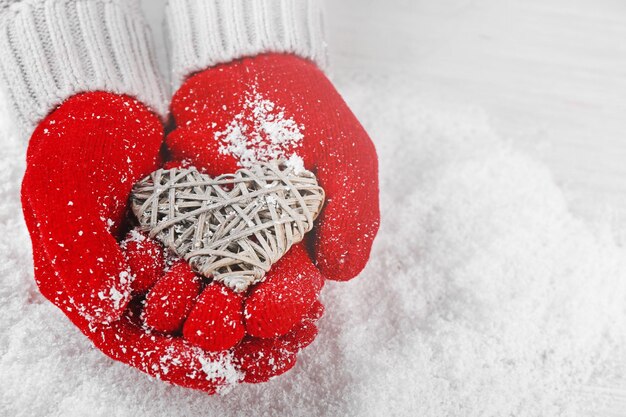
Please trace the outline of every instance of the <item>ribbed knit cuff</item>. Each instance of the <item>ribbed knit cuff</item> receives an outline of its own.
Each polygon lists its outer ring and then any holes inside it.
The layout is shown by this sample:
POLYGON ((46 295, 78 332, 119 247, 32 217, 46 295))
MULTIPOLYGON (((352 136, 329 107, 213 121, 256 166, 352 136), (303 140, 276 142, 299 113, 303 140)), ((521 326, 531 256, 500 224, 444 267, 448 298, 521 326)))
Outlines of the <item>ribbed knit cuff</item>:
POLYGON ((78 93, 90 91, 104 91, 129 95, 137 98, 163 117, 168 112, 164 86, 155 61, 151 36, 136 0, 24 0, 7 6, 0 16, 0 74, 17 119, 23 127, 24 138, 28 138, 41 120, 66 99, 78 93))
POLYGON ((166 10, 166 25, 172 82, 175 92, 189 75, 220 63, 226 63, 236 59, 270 52, 291 53, 313 61, 323 68, 326 63, 326 46, 323 33, 322 8, 322 0, 169 0, 166 10))

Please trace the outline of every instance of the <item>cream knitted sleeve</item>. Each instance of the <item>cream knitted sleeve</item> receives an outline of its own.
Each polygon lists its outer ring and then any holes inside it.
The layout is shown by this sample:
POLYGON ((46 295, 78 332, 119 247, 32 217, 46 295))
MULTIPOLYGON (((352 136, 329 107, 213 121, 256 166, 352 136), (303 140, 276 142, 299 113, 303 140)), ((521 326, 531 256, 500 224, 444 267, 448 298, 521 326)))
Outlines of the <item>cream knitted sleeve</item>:
POLYGON ((0 77, 17 120, 23 128, 23 137, 28 138, 39 122, 66 99, 78 93, 98 90, 130 95, 136 97, 161 115, 165 115, 167 107, 164 87, 153 55, 151 36, 140 12, 138 0, 0 0, 0 77))
POLYGON ((172 82, 175 92, 188 75, 220 63, 224 63, 240 58, 268 52, 292 53, 314 61, 323 68, 326 62, 326 47, 323 34, 322 7, 322 0, 169 0, 166 11, 166 25, 172 82))

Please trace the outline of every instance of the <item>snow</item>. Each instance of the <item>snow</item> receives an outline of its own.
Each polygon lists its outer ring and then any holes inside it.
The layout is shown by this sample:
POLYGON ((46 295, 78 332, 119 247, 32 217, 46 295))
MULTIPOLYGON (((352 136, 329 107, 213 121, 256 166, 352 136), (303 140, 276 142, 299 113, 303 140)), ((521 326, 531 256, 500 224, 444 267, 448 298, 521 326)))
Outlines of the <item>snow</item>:
POLYGON ((300 175, 304 173, 306 169, 304 165, 304 162, 302 158, 296 154, 292 154, 286 159, 285 164, 288 168, 292 169, 294 174, 296 175, 300 175))
MULTIPOLYGON (((608 354, 625 342, 626 256, 601 218, 593 227, 573 215, 547 167, 535 158, 522 153, 494 133, 487 115, 478 109, 455 107, 418 98, 408 79, 391 82, 359 77, 340 81, 341 90, 378 145, 381 168, 382 227, 368 269, 357 279, 348 283, 328 283, 322 296, 327 311, 320 323, 320 335, 313 345, 301 354, 294 370, 265 384, 238 386, 228 393, 214 397, 151 380, 138 371, 114 362, 95 350, 61 312, 40 296, 33 281, 30 244, 21 215, 19 187, 24 167, 24 146, 18 143, 10 120, 1 118, 0 235, 0 305, 0 412, 13 416, 233 416, 237 415, 410 416, 559 416, 590 415, 586 410, 598 407, 583 387, 603 365, 608 354)), ((206 372, 227 372, 209 363, 206 372)))
POLYGON ((294 152, 302 143, 304 126, 298 125, 292 118, 285 115, 284 109, 265 97, 254 87, 244 97, 241 112, 235 115, 233 119, 227 126, 224 131, 216 132, 214 136, 215 140, 221 142, 220 153, 234 156, 244 168, 248 168, 259 162, 266 162, 279 159, 287 158, 293 161, 293 157, 298 157, 294 152))

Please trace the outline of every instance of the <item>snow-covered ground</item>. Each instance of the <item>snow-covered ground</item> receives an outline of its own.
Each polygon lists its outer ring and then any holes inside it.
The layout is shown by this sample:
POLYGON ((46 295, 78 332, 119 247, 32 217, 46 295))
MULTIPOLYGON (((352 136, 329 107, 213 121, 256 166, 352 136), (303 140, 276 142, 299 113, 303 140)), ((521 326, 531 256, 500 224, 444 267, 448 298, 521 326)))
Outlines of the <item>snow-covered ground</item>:
MULTIPOLYGON (((596 91, 587 83, 589 103, 575 116, 563 116, 580 104, 573 93, 570 104, 559 95, 581 75, 562 74, 570 80, 545 93, 545 74, 536 76, 538 93, 523 97, 524 89, 498 90, 512 73, 484 64, 492 79, 475 69, 468 72, 478 85, 493 85, 480 94, 460 85, 457 66, 469 56, 458 50, 445 75, 417 71, 417 62, 407 58, 403 71, 375 68, 373 54, 389 58, 395 49, 384 55, 379 42, 343 54, 351 38, 335 25, 338 15, 347 19, 348 6, 357 0, 338 1, 330 5, 337 84, 378 145, 381 167, 382 228, 368 269, 355 282, 327 285, 323 296, 327 309, 317 341, 301 355, 295 370, 266 384, 240 387, 220 398, 162 384, 103 356, 50 304, 41 298, 33 282, 29 242, 20 214, 19 184, 24 167, 24 145, 18 143, 11 120, 0 117, 0 165, 0 250, 0 415, 187 416, 283 415, 362 416, 563 416, 626 415, 622 378, 626 372, 626 282, 626 250, 622 245, 623 230, 606 212, 603 186, 586 193, 601 176, 586 182, 562 167, 572 162, 556 160, 552 150, 567 143, 568 122, 592 113, 589 125, 601 125, 593 106, 607 89, 602 78, 596 91), (511 120, 518 107, 528 125, 523 129, 511 120), (549 151, 538 150, 527 142, 552 144, 549 151), (513 107, 499 112, 497 103, 513 107), (560 103, 562 108, 554 110, 549 104, 560 103), (565 194, 560 183, 570 182, 565 194)), ((388 6, 393 3, 408 16, 429 12, 432 40, 455 27, 476 27, 462 19, 463 15, 497 18, 495 1, 448 1, 439 3, 459 12, 447 14, 423 1, 358 1, 364 5, 352 14, 379 11, 377 22, 389 17, 388 6), (433 24, 436 20, 458 22, 441 26, 433 24)), ((553 0, 553 20, 535 29, 553 27, 554 37, 572 24, 565 16, 581 16, 553 0)), ((402 31, 392 19, 387 25, 401 43, 429 30, 407 27, 402 31)), ((606 127, 598 131, 614 140, 619 122, 610 110, 606 115, 606 127)), ((626 14, 620 3, 603 0, 595 16, 611 7, 626 14)), ((158 1, 145 0, 152 20, 159 21, 158 1)), ((525 56, 538 35, 518 38, 525 56)), ((437 44, 444 51, 464 44, 459 39, 437 44)), ((444 58, 431 62, 431 69, 445 69, 444 58)), ((532 85, 532 75, 517 77, 522 86, 532 85)), ((578 58, 598 63, 599 52, 578 58)), ((577 132, 577 142, 592 138, 591 133, 577 132)), ((521 2, 502 1, 510 7, 522 10, 521 2)), ((604 53, 618 56, 623 43, 604 53)), ((609 73, 624 76, 623 70, 615 67, 609 73)), ((595 168, 606 176, 611 166, 595 168)), ((549 59, 544 50, 535 57, 549 59)), ((488 48, 479 56, 488 60, 488 48)), ((605 33, 594 38, 600 45, 605 33)))

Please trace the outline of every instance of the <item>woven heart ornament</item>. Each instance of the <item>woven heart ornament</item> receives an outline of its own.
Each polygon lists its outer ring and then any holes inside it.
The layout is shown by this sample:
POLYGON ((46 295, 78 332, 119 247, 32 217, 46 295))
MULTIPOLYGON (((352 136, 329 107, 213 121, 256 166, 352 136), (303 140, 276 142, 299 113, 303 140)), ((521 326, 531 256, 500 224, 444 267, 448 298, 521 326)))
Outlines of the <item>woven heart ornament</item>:
POLYGON ((325 196, 313 173, 305 170, 298 170, 282 161, 273 161, 214 178, 199 172, 196 168, 157 170, 134 186, 131 197, 131 206, 142 228, 176 254, 185 259, 197 273, 223 283, 237 292, 245 291, 252 285, 261 281, 274 263, 278 260, 311 229, 323 205, 325 196))

